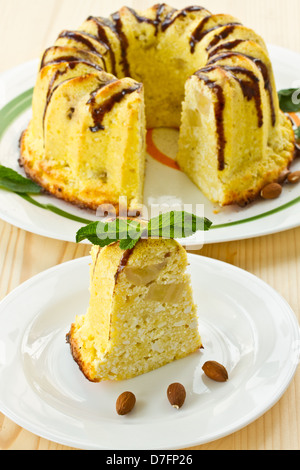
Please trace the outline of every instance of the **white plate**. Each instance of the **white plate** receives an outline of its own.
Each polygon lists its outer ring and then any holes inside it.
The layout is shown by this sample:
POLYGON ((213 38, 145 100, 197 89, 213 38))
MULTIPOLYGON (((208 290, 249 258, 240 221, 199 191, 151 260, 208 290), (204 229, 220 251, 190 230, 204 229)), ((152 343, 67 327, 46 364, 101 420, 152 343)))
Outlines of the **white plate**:
MULTIPOLYGON (((205 209, 204 215, 214 222, 215 227, 205 234, 200 233, 188 242, 189 248, 197 248, 204 243, 215 243, 256 237, 291 229, 300 225, 300 185, 285 187, 282 197, 274 201, 258 201, 242 209, 235 206, 220 210, 208 201, 190 180, 183 173, 160 162, 148 154, 144 202, 151 216, 151 205, 166 204, 171 208, 176 204, 180 207, 188 203, 193 211, 197 204, 203 204, 205 209)), ((37 61, 32 61, 0 75, 0 108, 4 106, 0 112, 0 163, 22 172, 18 165, 19 148, 18 141, 21 133, 27 126, 31 113, 31 96, 37 73, 37 61)), ((5 221, 36 234, 67 241, 74 241, 76 232, 85 221, 96 220, 94 214, 48 196, 41 196, 33 198, 43 204, 48 204, 84 220, 78 222, 33 205, 16 195, 0 190, 0 217, 5 221)), ((269 49, 274 68, 278 89, 300 86, 300 54, 271 45, 269 49)), ((163 154, 167 154, 171 160, 175 158, 178 131, 160 129, 148 134, 148 143, 152 141, 163 154)), ((300 169, 300 164, 298 160, 294 165, 294 169, 300 169)))
POLYGON ((278 401, 289 385, 297 368, 300 336, 298 323, 288 304, 270 287, 257 278, 235 267, 207 258, 189 254, 189 260, 195 299, 199 309, 200 331, 205 349, 189 357, 142 376, 123 382, 94 384, 85 379, 71 355, 65 336, 76 314, 85 314, 89 299, 89 256, 60 265, 37 276, 20 286, 0 303, 0 410, 19 425, 38 435, 61 444, 82 449, 181 449, 206 443, 230 434, 244 427, 262 415, 278 401), (220 384, 207 379, 202 372, 202 364, 208 360, 215 360, 223 364, 229 372, 229 382, 220 384), (172 408, 167 400, 166 391, 168 384, 179 381, 186 387, 187 397, 184 407, 179 411, 172 408), (132 413, 122 418, 115 413, 115 399, 125 390, 133 391, 137 398, 137 404, 132 413))

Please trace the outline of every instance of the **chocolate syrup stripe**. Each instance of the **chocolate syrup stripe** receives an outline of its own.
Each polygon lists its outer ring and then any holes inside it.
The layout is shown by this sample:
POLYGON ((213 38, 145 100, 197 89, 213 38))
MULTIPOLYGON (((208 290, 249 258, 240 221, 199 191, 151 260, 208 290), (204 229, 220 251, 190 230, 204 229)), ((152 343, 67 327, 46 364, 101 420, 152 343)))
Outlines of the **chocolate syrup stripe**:
POLYGON ((237 26, 240 26, 240 24, 231 23, 233 24, 229 24, 226 26, 224 28, 219 34, 216 34, 212 40, 208 45, 206 49, 207 52, 209 53, 210 50, 214 47, 221 41, 225 39, 229 36, 230 36, 237 26))
POLYGON ((143 22, 154 26, 155 30, 155 35, 157 35, 159 30, 159 26, 161 23, 161 14, 162 14, 164 10, 166 5, 164 4, 160 4, 156 5, 156 14, 155 19, 148 18, 138 15, 136 11, 132 8, 128 7, 127 8, 140 24, 141 23, 143 22))
MULTIPOLYGON (((46 65, 50 64, 55 63, 74 61, 80 61, 78 60, 85 61, 91 63, 89 59, 88 58, 80 57, 80 55, 76 56, 66 55, 64 56, 62 55, 49 61, 46 60, 47 54, 49 50, 55 48, 59 48, 63 49, 65 47, 63 46, 53 46, 49 48, 44 52, 41 62, 40 69, 40 70, 46 65)), ((78 49, 78 53, 79 51, 84 57, 85 53, 89 53, 88 54, 92 53, 99 57, 103 60, 103 64, 106 71, 106 64, 103 55, 98 52, 87 51, 83 49, 78 49)))
POLYGON ((105 129, 102 123, 106 113, 108 113, 113 108, 116 103, 120 103, 125 97, 127 95, 132 93, 136 91, 139 92, 143 86, 140 83, 135 85, 124 89, 116 93, 107 99, 98 107, 96 107, 95 99, 99 88, 92 93, 90 100, 86 103, 90 105, 90 111, 94 122, 94 126, 90 127, 91 132, 97 132, 105 129))
POLYGON ((176 11, 171 11, 167 16, 161 25, 161 29, 163 32, 175 22, 178 18, 182 17, 186 17, 190 12, 194 12, 207 10, 203 7, 199 6, 191 6, 178 11, 176 11), (176 12, 175 16, 174 14, 176 12))
POLYGON ((51 79, 49 83, 46 97, 46 101, 43 114, 43 128, 44 130, 44 125, 46 113, 54 90, 57 88, 53 86, 58 77, 66 73, 68 69, 68 66, 66 66, 65 69, 61 70, 56 70, 51 79))
MULTIPOLYGON (((43 118, 43 126, 44 128, 44 123, 47 110, 52 97, 55 90, 63 83, 69 79, 65 80, 54 86, 54 84, 58 77, 65 74, 69 69, 73 69, 76 65, 80 63, 84 63, 92 68, 93 68, 98 71, 104 71, 97 65, 86 61, 78 60, 67 63, 64 69, 60 70, 56 70, 51 79, 49 83, 46 97, 46 101, 44 109, 43 118)), ((76 77, 71 77, 74 78, 76 77)))
POLYGON ((235 39, 237 40, 230 41, 226 43, 220 44, 222 45, 217 46, 211 50, 210 51, 208 55, 209 59, 210 58, 216 55, 221 51, 221 52, 225 50, 229 51, 233 49, 242 43, 248 41, 244 39, 235 39))
POLYGON ((271 112, 271 117, 273 128, 276 123, 276 117, 272 85, 270 79, 269 72, 268 68, 265 63, 261 60, 245 54, 237 52, 224 52, 211 59, 207 64, 214 64, 227 58, 242 56, 253 61, 258 68, 262 74, 264 81, 265 90, 268 92, 270 102, 271 112))
POLYGON ((88 49, 92 52, 100 54, 98 50, 95 46, 92 41, 93 40, 97 42, 103 46, 108 52, 110 50, 109 49, 106 43, 100 40, 98 37, 83 31, 62 31, 58 37, 58 39, 61 38, 66 38, 71 39, 79 43, 86 45, 88 49))
POLYGON ((97 71, 101 71, 105 70, 106 72, 106 65, 104 60, 105 69, 104 67, 104 69, 99 65, 91 62, 87 60, 83 59, 73 56, 62 56, 58 58, 45 63, 46 66, 51 65, 59 64, 64 62, 66 63, 70 62, 70 68, 74 68, 75 64, 77 63, 81 63, 94 67, 97 71))
MULTIPOLYGON (((217 25, 209 29, 205 30, 205 26, 209 20, 210 20, 211 16, 206 16, 200 23, 191 35, 190 42, 191 53, 195 52, 196 45, 209 33, 210 33, 215 30, 219 29, 223 27, 230 28, 229 30, 227 29, 220 34, 222 35, 216 35, 214 39, 213 38, 213 43, 218 37, 218 41, 219 43, 219 37, 224 34, 229 35, 233 31, 233 27, 237 26, 241 26, 241 23, 235 22, 234 24, 233 22, 222 25, 217 25)), ((210 49, 215 46, 208 45, 209 49, 210 49)), ((224 38, 222 36, 220 39, 225 39, 226 35, 224 38)))
POLYGON ((99 18, 91 16, 89 17, 88 17, 87 21, 92 21, 96 23, 97 29, 98 38, 101 42, 107 46, 110 56, 112 68, 112 74, 116 76, 116 61, 115 54, 111 46, 109 39, 105 30, 105 26, 110 28, 114 33, 116 33, 114 29, 110 23, 104 23, 104 21, 99 18))
POLYGON ((224 65, 226 66, 222 66, 226 71, 231 73, 233 77, 240 85, 245 98, 249 101, 254 99, 256 107, 258 119, 258 127, 263 127, 263 117, 261 96, 259 82, 259 80, 252 71, 245 69, 241 67, 228 66, 224 65), (243 80, 237 77, 235 74, 247 75, 245 76, 251 80, 243 80))
POLYGON ((127 50, 129 45, 128 40, 124 32, 123 31, 123 26, 119 11, 111 15, 115 28, 115 29, 119 39, 121 47, 121 58, 122 56, 121 64, 123 67, 125 76, 130 76, 130 71, 129 64, 127 58, 127 50))
MULTIPOLYGON (((196 76, 205 83, 208 87, 214 91, 217 97, 217 101, 214 105, 216 121, 217 125, 218 145, 218 171, 224 171, 225 167, 225 147, 226 143, 224 127, 224 120, 225 98, 224 93, 222 87, 214 81, 210 79, 205 75, 202 70, 195 73, 196 76)), ((212 71, 215 67, 211 68, 212 71)), ((211 70, 205 70, 208 72, 211 70)))
MULTIPOLYGON (((220 69, 221 68, 232 75, 232 76, 240 85, 245 98, 249 101, 254 99, 256 107, 258 119, 258 126, 261 127, 263 126, 263 116, 261 102, 261 97, 259 83, 259 78, 257 78, 253 72, 242 67, 224 65, 220 65, 220 69), (249 80, 244 80, 238 77, 239 74, 246 76, 249 80)), ((213 70, 217 67, 215 65, 212 65, 200 70, 200 72, 209 72, 213 70)))
MULTIPOLYGON (((202 69, 195 74, 200 80, 204 81, 206 85, 216 93, 217 101, 214 106, 217 126, 218 142, 218 157, 219 171, 223 171, 225 168, 225 147, 226 143, 224 127, 224 119, 225 99, 222 87, 205 75, 204 74, 214 70, 219 66, 215 65, 211 65, 202 69)), ((222 68, 233 75, 233 77, 240 85, 245 98, 249 100, 254 99, 257 111, 259 128, 263 125, 263 117, 261 105, 261 100, 259 84, 259 80, 254 73, 241 67, 234 67, 223 65, 222 68), (235 74, 239 74, 246 75, 249 80, 243 80, 237 77, 235 74)))

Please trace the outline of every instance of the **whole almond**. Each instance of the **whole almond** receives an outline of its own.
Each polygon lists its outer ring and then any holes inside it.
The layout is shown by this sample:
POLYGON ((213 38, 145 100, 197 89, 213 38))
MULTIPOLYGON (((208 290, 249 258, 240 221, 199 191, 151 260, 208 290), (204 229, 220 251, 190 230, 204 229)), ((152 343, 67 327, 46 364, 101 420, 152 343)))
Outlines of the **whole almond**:
POLYGON ((264 199, 269 200, 278 198, 281 195, 282 191, 282 187, 280 184, 276 183, 271 183, 263 188, 261 192, 261 197, 264 199))
POLYGON ((209 361, 204 364, 202 368, 207 377, 217 382, 226 382, 228 379, 228 373, 225 367, 217 362, 215 361, 209 361))
POLYGON ((170 385, 169 386, 167 390, 167 396, 170 403, 174 408, 179 409, 182 407, 185 401, 186 397, 186 391, 183 385, 179 383, 174 383, 170 385))
POLYGON ((288 177, 288 182, 294 184, 296 184, 300 182, 300 171, 295 171, 297 172, 290 173, 288 177))
POLYGON ((283 171, 280 175, 278 179, 277 183, 281 185, 285 183, 287 179, 290 174, 290 171, 286 169, 286 170, 283 171))
POLYGON ((116 410, 119 415, 125 415, 131 412, 134 407, 136 402, 136 398, 134 394, 132 392, 126 391, 121 394, 118 398, 116 402, 116 410))

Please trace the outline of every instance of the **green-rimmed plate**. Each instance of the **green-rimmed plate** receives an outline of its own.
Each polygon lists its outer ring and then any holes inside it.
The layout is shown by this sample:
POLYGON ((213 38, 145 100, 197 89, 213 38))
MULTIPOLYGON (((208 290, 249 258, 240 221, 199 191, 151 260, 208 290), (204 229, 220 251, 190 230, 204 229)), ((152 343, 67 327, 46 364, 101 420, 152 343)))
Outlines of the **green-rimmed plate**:
MULTIPOLYGON (((188 211, 201 212, 201 204, 204 209, 204 215, 213 221, 213 227, 209 232, 199 233, 186 241, 189 249, 198 248, 204 243, 217 243, 261 236, 291 229, 300 225, 300 185, 286 185, 280 199, 272 201, 259 200, 244 208, 234 206, 221 209, 209 202, 192 182, 178 169, 174 160, 176 153, 178 133, 175 129, 159 129, 148 132, 147 139, 148 149, 144 201, 149 218, 160 208, 166 210, 183 208, 188 211)), ((0 189, 0 218, 18 227, 36 234, 66 241, 75 241, 75 233, 84 224, 98 219, 94 213, 76 207, 47 195, 24 197, 0 189)), ((18 166, 19 150, 19 140, 21 133, 27 126, 31 116, 31 99, 39 61, 30 61, 4 73, 0 77, 0 164, 13 168, 23 174, 23 170, 18 166)), ((300 54, 275 46, 268 46, 273 64, 278 89, 300 86, 300 54)), ((300 170, 300 162, 296 161, 292 169, 300 170)), ((300 124, 299 116, 294 116, 296 123, 300 124)))

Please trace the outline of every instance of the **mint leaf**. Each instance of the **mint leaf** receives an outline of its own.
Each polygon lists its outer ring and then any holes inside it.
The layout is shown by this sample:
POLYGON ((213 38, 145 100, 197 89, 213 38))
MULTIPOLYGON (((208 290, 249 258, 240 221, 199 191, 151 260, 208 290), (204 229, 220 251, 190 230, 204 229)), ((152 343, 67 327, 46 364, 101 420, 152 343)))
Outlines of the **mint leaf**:
POLYGON ((99 240, 97 234, 97 225, 102 223, 97 221, 89 224, 83 227, 77 231, 76 238, 76 242, 78 243, 86 239, 89 240, 92 244, 96 245, 100 244, 98 242, 99 240))
POLYGON ((292 88, 288 89, 284 89, 279 91, 278 93, 280 109, 284 112, 296 112, 300 111, 300 89, 295 88, 292 88))
POLYGON ((300 140, 300 127, 298 127, 295 131, 295 135, 297 140, 300 140))
POLYGON ((172 212, 165 213, 151 219, 148 224, 148 236, 151 237, 178 238, 185 238, 191 236, 198 231, 208 231, 212 224, 212 222, 207 219, 182 211, 170 211, 172 212))
POLYGON ((128 249, 132 249, 141 238, 169 238, 169 239, 189 237, 198 231, 208 231, 213 223, 207 219, 182 211, 172 211, 160 215, 151 219, 146 226, 138 220, 122 219, 117 219, 107 222, 93 222, 81 228, 76 235, 76 242, 78 243, 86 239, 95 245, 103 247, 115 242, 120 242, 120 248, 124 250, 128 249))
POLYGON ((121 240, 119 245, 122 250, 126 250, 134 248, 134 247, 140 239, 142 234, 142 231, 139 236, 134 239, 129 238, 122 240, 121 240))
POLYGON ((7 167, 0 165, 0 187, 7 190, 18 193, 37 194, 41 193, 41 187, 31 180, 24 177, 15 171, 7 167))
MULTIPOLYGON (((143 229, 137 220, 121 219, 116 219, 109 222, 103 222, 99 221, 93 222, 82 228, 76 233, 76 243, 80 242, 85 239, 89 240, 93 244, 103 247, 115 242, 120 241, 124 247, 131 244, 134 246, 142 235, 143 229)), ((127 249, 126 247, 121 249, 127 249)))

